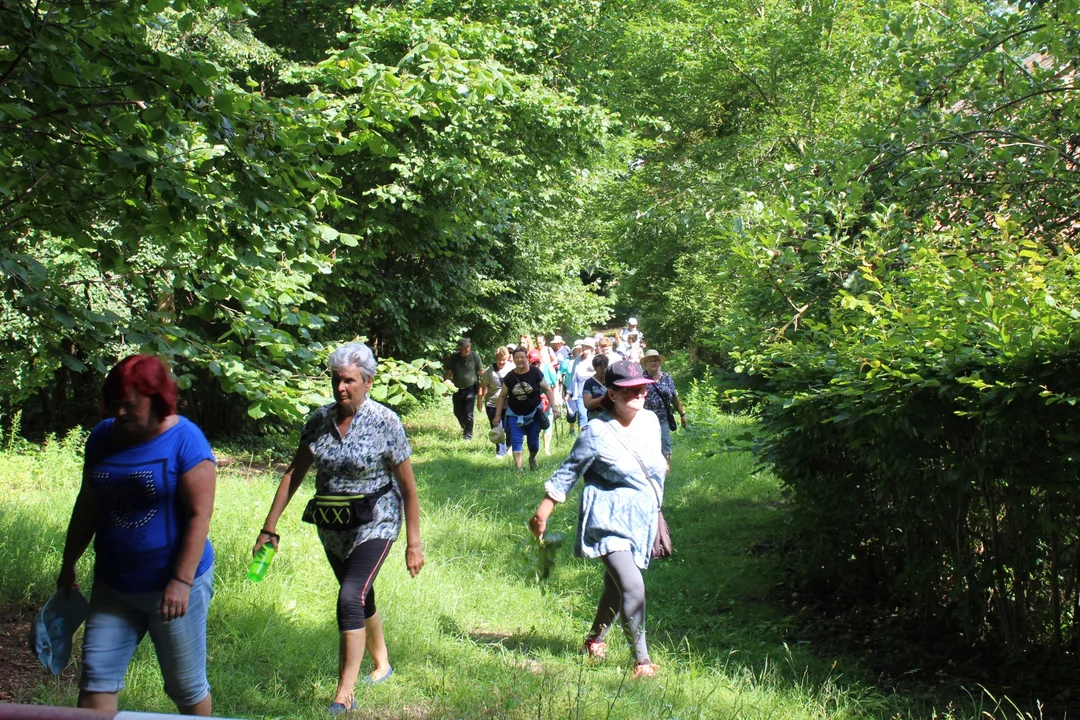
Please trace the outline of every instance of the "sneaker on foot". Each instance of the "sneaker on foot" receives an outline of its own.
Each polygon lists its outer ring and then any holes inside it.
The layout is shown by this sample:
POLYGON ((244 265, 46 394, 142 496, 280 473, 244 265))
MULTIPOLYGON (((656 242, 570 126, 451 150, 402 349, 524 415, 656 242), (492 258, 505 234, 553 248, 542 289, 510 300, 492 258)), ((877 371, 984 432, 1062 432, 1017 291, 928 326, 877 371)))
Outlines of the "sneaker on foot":
POLYGON ((529 466, 530 470, 535 470, 539 467, 535 456, 531 456, 529 459, 529 466))

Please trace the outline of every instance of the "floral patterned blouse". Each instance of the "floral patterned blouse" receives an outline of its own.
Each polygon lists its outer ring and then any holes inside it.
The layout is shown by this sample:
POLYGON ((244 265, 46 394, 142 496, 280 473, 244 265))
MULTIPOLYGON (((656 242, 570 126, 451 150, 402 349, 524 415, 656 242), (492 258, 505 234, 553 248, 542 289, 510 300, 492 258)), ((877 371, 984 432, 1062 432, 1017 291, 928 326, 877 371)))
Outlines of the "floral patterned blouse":
POLYGON ((357 545, 372 539, 396 540, 401 528, 403 515, 401 492, 391 469, 411 456, 411 450, 402 424, 395 412, 368 397, 359 407, 345 435, 341 437, 335 420, 334 403, 319 407, 307 421, 301 435, 301 444, 308 446, 314 457, 316 493, 371 493, 392 482, 394 488, 376 501, 372 521, 355 529, 343 530, 318 529, 318 535, 327 553, 345 560, 357 545))
POLYGON ((629 427, 623 427, 606 411, 588 422, 577 438, 570 454, 545 485, 546 494, 557 502, 564 502, 579 478, 584 478, 575 550, 580 557, 593 558, 619 551, 631 551, 638 568, 647 569, 657 529, 658 500, 662 503, 667 464, 660 445, 659 423, 654 413, 643 409, 637 413, 629 427), (642 472, 642 463, 648 471, 651 481, 642 472), (641 465, 630 449, 634 448, 641 465))
POLYGON ((667 423, 668 415, 664 400, 666 399, 669 404, 673 401, 677 393, 676 387, 670 375, 660 370, 659 376, 654 384, 648 386, 648 392, 645 402, 645 408, 653 411, 657 416, 660 423, 667 423))

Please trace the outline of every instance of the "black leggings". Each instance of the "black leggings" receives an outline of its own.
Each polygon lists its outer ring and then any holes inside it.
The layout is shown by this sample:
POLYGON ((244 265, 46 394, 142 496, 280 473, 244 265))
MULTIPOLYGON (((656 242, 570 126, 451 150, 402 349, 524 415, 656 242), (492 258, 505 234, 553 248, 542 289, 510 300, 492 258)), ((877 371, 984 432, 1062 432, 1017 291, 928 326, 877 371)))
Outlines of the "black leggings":
POLYGON ((376 576, 392 545, 392 541, 383 539, 374 539, 360 544, 354 548, 347 559, 343 560, 327 553, 327 557, 340 586, 337 607, 337 621, 340 632, 358 630, 365 628, 365 620, 376 614, 375 595, 373 585, 376 576))

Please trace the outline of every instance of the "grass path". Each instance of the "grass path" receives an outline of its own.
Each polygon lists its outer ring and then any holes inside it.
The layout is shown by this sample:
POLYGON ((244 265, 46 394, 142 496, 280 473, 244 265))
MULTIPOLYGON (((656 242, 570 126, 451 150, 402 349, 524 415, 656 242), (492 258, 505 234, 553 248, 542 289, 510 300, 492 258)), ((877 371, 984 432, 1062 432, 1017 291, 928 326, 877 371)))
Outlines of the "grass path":
MULTIPOLYGON (((665 508, 677 554, 647 571, 649 647, 662 672, 654 683, 629 682, 630 654, 615 630, 607 663, 586 662, 576 653, 591 619, 602 581, 602 566, 561 554, 549 580, 536 581, 525 523, 542 495, 542 483, 570 448, 565 436, 536 473, 517 474, 480 435, 470 443, 459 440, 448 407, 422 410, 407 418, 422 505, 426 567, 414 580, 405 571, 403 542, 394 548, 375 586, 396 676, 391 682, 358 691, 361 718, 811 718, 916 717, 901 699, 889 698, 849 681, 830 659, 817 658, 802 645, 788 640, 783 609, 767 599, 781 578, 780 561, 764 549, 781 533, 785 510, 775 480, 743 453, 710 454, 714 435, 736 431, 742 420, 718 417, 711 426, 678 434, 665 508)), ((235 466, 222 470, 211 534, 217 552, 215 592, 210 621, 210 673, 217 715, 256 718, 323 718, 336 681, 335 585, 313 529, 298 520, 307 491, 302 490, 279 525, 283 544, 264 583, 246 581, 246 559, 279 478, 235 466)), ((0 502, 0 602, 41 602, 51 591, 80 469, 77 439, 26 452, 0 452, 0 479, 9 490, 0 502)), ((171 712, 149 643, 142 644, 127 678, 120 709, 171 712)), ((72 705, 76 689, 70 679, 43 686, 24 702, 72 705)), ((555 511, 550 528, 570 535, 576 520, 577 493, 555 511)), ((89 585, 89 558, 84 558, 79 575, 89 585)))

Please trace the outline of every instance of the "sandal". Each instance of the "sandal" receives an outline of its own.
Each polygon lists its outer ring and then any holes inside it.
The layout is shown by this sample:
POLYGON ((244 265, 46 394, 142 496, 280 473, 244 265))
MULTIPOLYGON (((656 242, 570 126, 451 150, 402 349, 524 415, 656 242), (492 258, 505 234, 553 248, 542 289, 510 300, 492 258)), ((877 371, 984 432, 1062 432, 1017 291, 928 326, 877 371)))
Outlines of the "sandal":
POLYGON ((659 667, 658 665, 647 662, 636 664, 633 673, 633 679, 635 680, 655 677, 659 667))
POLYGON ((606 660, 606 643, 594 637, 588 637, 584 642, 580 651, 589 657, 599 660, 606 660))
POLYGON ((346 706, 346 704, 338 702, 333 702, 329 707, 329 713, 331 716, 335 716, 356 710, 357 704, 355 698, 353 698, 350 706, 346 706))
POLYGON ((391 665, 385 673, 377 678, 373 678, 369 675, 366 675, 361 678, 361 683, 367 685, 373 685, 381 683, 389 679, 394 671, 391 665))

